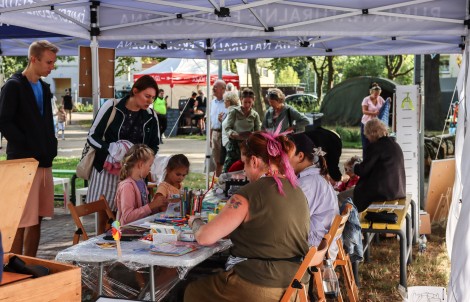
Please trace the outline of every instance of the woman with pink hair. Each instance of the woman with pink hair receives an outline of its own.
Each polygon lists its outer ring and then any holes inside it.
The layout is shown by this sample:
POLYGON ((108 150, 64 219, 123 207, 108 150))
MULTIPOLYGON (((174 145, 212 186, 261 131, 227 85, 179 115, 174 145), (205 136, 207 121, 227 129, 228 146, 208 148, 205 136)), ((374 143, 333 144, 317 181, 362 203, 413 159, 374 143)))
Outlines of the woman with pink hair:
POLYGON ((192 217, 189 221, 198 243, 202 245, 211 245, 220 239, 230 235, 233 245, 226 266, 226 271, 201 279, 189 284, 185 292, 184 301, 279 301, 289 284, 292 277, 298 269, 303 257, 308 251, 309 213, 306 199, 301 189, 297 185, 297 179, 289 162, 289 155, 294 152, 296 146, 278 128, 276 132, 254 132, 241 145, 241 155, 246 175, 250 182, 238 190, 229 200, 218 216, 206 224, 199 218, 192 217))

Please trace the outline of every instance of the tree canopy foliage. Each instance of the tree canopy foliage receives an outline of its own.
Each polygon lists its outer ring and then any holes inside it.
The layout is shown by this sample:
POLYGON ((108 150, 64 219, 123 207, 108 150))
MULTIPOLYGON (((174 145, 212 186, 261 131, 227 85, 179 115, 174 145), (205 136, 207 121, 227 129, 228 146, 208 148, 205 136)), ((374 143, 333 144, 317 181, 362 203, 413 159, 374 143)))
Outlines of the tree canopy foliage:
POLYGON ((278 79, 280 72, 288 67, 292 67, 297 74, 306 91, 310 93, 316 91, 320 99, 323 92, 327 92, 336 84, 347 79, 360 76, 374 76, 387 78, 404 85, 412 83, 413 76, 414 56, 410 55, 395 55, 391 56, 341 56, 307 57, 275 58, 270 61, 270 68, 274 70, 278 79))
MULTIPOLYGON (((21 71, 25 69, 28 63, 28 58, 25 56, 0 56, 0 70, 4 75, 5 80, 12 76, 15 72, 21 71)), ((70 56, 58 56, 56 61, 70 62, 74 61, 76 57, 70 56)))
POLYGON ((292 66, 287 66, 287 67, 279 71, 279 73, 277 77, 276 78, 276 84, 278 83, 291 84, 297 85, 301 82, 296 71, 295 72, 292 66))

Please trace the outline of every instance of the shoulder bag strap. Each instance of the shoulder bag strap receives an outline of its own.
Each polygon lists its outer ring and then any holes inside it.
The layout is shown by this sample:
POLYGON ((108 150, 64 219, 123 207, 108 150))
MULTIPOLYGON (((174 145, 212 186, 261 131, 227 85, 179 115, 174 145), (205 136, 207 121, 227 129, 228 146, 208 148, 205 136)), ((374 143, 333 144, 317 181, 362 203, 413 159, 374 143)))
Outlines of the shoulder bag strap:
POLYGON ((293 126, 292 125, 292 123, 291 116, 290 107, 287 108, 287 112, 289 127, 293 126))
POLYGON ((116 112, 116 108, 117 100, 115 99, 113 99, 113 106, 112 111, 108 120, 107 123, 105 130, 103 134, 103 141, 104 139, 104 138, 106 131, 114 119, 116 112))

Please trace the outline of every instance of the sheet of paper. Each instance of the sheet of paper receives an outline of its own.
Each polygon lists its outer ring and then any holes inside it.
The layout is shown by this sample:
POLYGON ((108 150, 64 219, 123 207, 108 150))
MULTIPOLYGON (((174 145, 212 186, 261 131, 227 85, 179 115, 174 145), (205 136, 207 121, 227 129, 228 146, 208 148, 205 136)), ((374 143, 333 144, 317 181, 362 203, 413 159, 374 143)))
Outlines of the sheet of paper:
POLYGON ((426 301, 439 302, 443 302, 447 301, 446 288, 442 287, 426 286, 413 286, 408 288, 408 302, 417 302, 426 301))

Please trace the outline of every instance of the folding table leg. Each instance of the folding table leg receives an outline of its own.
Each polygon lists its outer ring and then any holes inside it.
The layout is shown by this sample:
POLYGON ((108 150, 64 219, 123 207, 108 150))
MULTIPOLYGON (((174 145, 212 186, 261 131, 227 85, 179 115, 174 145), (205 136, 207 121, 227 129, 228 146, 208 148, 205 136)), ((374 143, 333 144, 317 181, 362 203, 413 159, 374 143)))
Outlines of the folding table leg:
POLYGON ((406 268, 407 242, 406 233, 401 230, 397 232, 397 234, 400 239, 400 284, 405 288, 407 288, 407 271, 406 273, 407 266, 406 268))
POLYGON ((103 262, 100 262, 99 267, 99 280, 98 287, 99 296, 102 296, 103 294, 103 282, 104 266, 103 262))
POLYGON ((154 266, 152 265, 151 264, 149 268, 150 270, 150 291, 151 301, 156 301, 155 298, 155 285, 154 270, 154 266))

